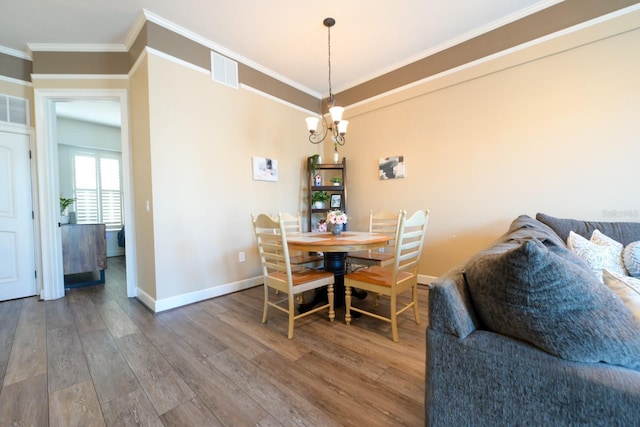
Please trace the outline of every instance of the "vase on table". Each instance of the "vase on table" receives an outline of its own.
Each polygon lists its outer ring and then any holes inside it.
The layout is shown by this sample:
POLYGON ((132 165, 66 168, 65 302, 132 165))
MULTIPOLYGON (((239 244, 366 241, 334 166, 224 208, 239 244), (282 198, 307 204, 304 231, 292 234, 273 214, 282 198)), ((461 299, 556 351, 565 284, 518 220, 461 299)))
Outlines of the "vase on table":
POLYGON ((331 231, 332 235, 336 236, 340 236, 342 231, 342 224, 331 224, 331 231))

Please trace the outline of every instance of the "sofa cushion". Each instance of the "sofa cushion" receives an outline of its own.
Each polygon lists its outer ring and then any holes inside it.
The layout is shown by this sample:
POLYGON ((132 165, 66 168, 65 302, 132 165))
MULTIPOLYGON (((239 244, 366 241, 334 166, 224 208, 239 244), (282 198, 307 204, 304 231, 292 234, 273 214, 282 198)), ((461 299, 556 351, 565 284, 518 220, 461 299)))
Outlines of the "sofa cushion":
POLYGON ((629 244, 624 248, 623 253, 623 261, 625 268, 630 276, 636 277, 636 278, 640 277, 640 241, 636 241, 629 244))
POLYGON ((526 215, 520 215, 511 223, 509 228, 501 240, 502 241, 518 241, 525 239, 535 238, 539 240, 547 246, 554 246, 564 248, 566 243, 549 227, 543 223, 526 215))
POLYGON ((640 370, 640 323, 613 292, 597 280, 591 272, 565 248, 546 246, 539 240, 534 238, 518 243, 501 243, 483 256, 473 258, 465 267, 465 275, 470 294, 479 318, 490 330, 529 342, 551 354, 570 360, 582 362, 604 362, 640 370))
POLYGON ((622 261, 622 255, 623 245, 595 230, 590 240, 587 239, 571 231, 567 240, 567 247, 589 266, 598 279, 602 281, 602 273, 603 269, 607 269, 618 274, 626 274, 622 261))
POLYGON ((603 272, 603 278, 604 282, 609 288, 615 292, 636 317, 640 320, 640 279, 618 274, 605 269, 603 272))
POLYGON ((572 231, 588 239, 589 239, 593 232, 596 228, 606 235, 627 246, 631 242, 640 240, 640 222, 606 222, 584 221, 572 219, 566 219, 554 217, 543 213, 539 213, 535 215, 537 220, 547 225, 559 236, 562 241, 566 242, 570 231, 572 231))

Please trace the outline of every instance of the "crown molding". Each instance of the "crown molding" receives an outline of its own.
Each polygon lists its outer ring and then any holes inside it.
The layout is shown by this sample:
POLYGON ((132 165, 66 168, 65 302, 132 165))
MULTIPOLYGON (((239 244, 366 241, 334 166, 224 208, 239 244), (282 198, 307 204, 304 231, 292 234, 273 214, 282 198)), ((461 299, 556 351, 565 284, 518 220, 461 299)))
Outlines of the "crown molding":
POLYGON ((26 52, 24 52, 6 47, 0 45, 0 53, 19 58, 31 61, 32 57, 26 52))
POLYGON ((58 44, 36 43, 29 43, 27 45, 31 53, 36 52, 98 52, 102 53, 107 52, 128 52, 128 50, 124 44, 58 44))
POLYGON ((211 41, 189 30, 159 16, 152 13, 147 10, 143 10, 147 20, 156 24, 168 30, 180 35, 219 53, 254 69, 300 91, 319 99, 323 99, 321 94, 287 78, 241 55, 211 41))
POLYGON ((21 85, 29 87, 33 87, 33 83, 25 81, 2 75, 0 75, 0 81, 5 81, 10 83, 15 84, 21 85))
POLYGON ((391 72, 448 49, 501 27, 562 2, 565 0, 546 0, 537 3, 529 7, 490 23, 465 34, 461 35, 415 55, 404 60, 385 67, 356 80, 345 84, 335 89, 335 93, 337 94, 391 72))
POLYGON ((128 74, 31 74, 32 81, 43 79, 42 80, 108 80, 124 80, 128 79, 128 74))
POLYGON ((130 50, 133 44, 138 36, 142 30, 147 20, 146 15, 146 10, 142 9, 141 13, 139 13, 137 17, 129 31, 125 39, 125 44, 127 51, 130 50))

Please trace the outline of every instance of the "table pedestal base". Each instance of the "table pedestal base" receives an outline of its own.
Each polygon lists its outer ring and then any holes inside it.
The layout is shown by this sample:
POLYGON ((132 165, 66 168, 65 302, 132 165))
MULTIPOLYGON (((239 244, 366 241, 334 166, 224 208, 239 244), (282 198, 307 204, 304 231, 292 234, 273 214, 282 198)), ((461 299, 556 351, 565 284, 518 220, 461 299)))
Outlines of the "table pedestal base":
MULTIPOLYGON (((324 271, 333 272, 335 281, 334 286, 334 306, 337 308, 345 306, 345 292, 344 281, 346 252, 324 252, 324 271)), ((309 310, 322 303, 328 303, 326 286, 315 290, 313 301, 300 305, 298 309, 301 314, 309 310)), ((352 296, 361 299, 366 298, 368 292, 352 289, 352 296)))

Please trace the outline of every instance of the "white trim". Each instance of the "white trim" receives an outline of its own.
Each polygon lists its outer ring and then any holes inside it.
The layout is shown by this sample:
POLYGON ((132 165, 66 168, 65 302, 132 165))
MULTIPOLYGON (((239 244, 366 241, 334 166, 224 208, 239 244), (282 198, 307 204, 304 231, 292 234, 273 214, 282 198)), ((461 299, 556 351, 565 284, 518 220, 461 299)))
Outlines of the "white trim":
POLYGON ((46 79, 65 80, 79 80, 77 79, 86 80, 125 80, 128 78, 127 74, 31 74, 32 80, 46 79))
POLYGON ((356 108, 402 92, 432 81, 460 72, 511 54, 560 37, 577 31, 582 30, 609 20, 640 10, 640 3, 632 6, 613 12, 556 32, 541 37, 478 59, 474 61, 463 64, 459 66, 408 84, 379 94, 347 106, 344 106, 345 112, 349 109, 356 108))
POLYGON ((1 75, 0 76, 0 80, 5 81, 10 83, 23 85, 29 87, 33 87, 33 84, 30 82, 1 75))
POLYGON ((27 46, 31 52, 96 52, 100 53, 111 52, 128 52, 127 47, 123 44, 70 44, 28 43, 27 46))
POLYGON ((435 281, 437 278, 436 276, 422 275, 419 274, 418 277, 418 284, 427 285, 435 281))
POLYGON ((61 239, 58 224, 59 189, 57 171, 57 148, 55 130, 55 108, 55 102, 82 99, 114 99, 120 102, 122 123, 121 130, 124 204, 125 202, 124 221, 127 226, 125 230, 126 248, 127 296, 134 296, 137 288, 137 272, 133 191, 131 171, 131 142, 129 136, 128 111, 128 97, 126 89, 36 89, 34 93, 36 118, 38 187, 39 191, 39 217, 42 265, 41 278, 43 285, 42 298, 48 300, 64 297, 61 239))
POLYGON ((210 74, 210 70, 196 65, 160 51, 153 48, 147 46, 145 49, 146 52, 155 56, 160 57, 167 60, 186 67, 199 72, 209 75, 210 74))
POLYGON ((157 15, 143 8, 143 11, 147 20, 173 32, 189 39, 219 53, 263 73, 299 90, 317 98, 321 99, 321 94, 312 90, 277 73, 245 57, 194 33, 187 29, 157 15))
POLYGON ((143 60, 148 54, 148 53, 145 47, 135 61, 134 63, 131 67, 128 73, 128 79, 131 79, 132 77, 140 66, 143 60))
POLYGON ((11 56, 31 61, 33 59, 32 58, 28 53, 17 50, 0 45, 0 53, 2 53, 11 56))
POLYGON ((130 50, 133 44, 143 28, 146 22, 146 18, 143 10, 138 15, 136 19, 130 29, 125 39, 125 43, 124 44, 127 50, 130 50))
POLYGON ((438 45, 388 66, 366 75, 356 80, 342 85, 334 90, 334 95, 359 85, 418 61, 482 35, 500 27, 562 2, 563 0, 545 0, 495 21, 462 35, 456 37, 438 45))
POLYGON ((209 299, 258 286, 263 283, 263 276, 259 276, 221 285, 214 286, 204 289, 159 300, 154 300, 146 293, 139 291, 139 299, 156 313, 209 299))
POLYGON ((274 101, 292 108, 306 113, 313 116, 320 117, 318 113, 299 106, 264 92, 252 87, 242 83, 241 82, 240 87, 241 88, 257 94, 274 101))

